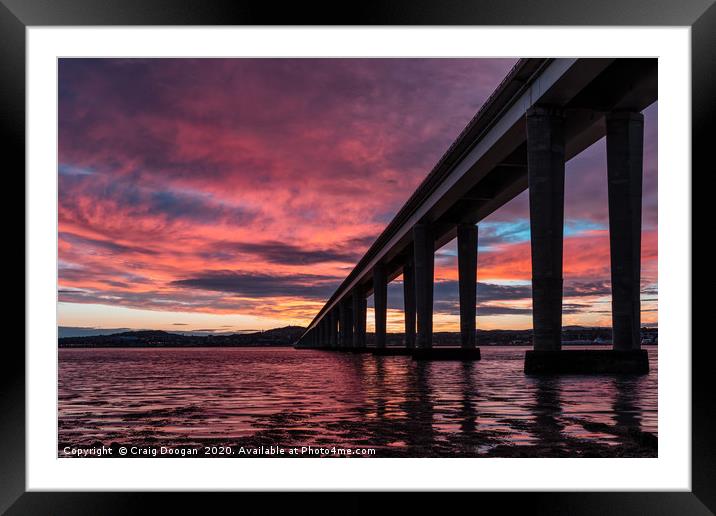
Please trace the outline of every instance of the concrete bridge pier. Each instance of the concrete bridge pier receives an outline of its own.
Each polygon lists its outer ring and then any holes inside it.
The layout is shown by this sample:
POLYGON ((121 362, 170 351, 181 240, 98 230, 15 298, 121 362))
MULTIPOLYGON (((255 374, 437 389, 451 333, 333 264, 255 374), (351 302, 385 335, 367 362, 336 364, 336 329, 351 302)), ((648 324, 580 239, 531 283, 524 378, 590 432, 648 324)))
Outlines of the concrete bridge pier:
POLYGON ((336 310, 332 309, 328 315, 329 329, 329 342, 330 348, 335 349, 338 347, 338 316, 336 310))
POLYGON ((458 224, 457 230, 458 262, 460 317, 461 345, 463 349, 473 349, 476 345, 476 302, 477 268, 477 241, 478 231, 476 225, 469 223, 458 224))
POLYGON ((403 347, 387 347, 387 269, 381 265, 375 266, 373 279, 375 316, 375 346, 373 350, 373 355, 390 356, 411 356, 415 350, 416 333, 415 328, 416 322, 415 277, 412 257, 408 257, 403 267, 404 314, 405 320, 405 338, 403 347))
POLYGON ((549 107, 536 107, 529 110, 526 116, 528 177, 531 240, 533 319, 533 351, 527 351, 524 368, 526 373, 560 372, 554 364, 564 361, 567 355, 561 351, 561 340, 564 203, 564 174, 565 160, 564 115, 560 109, 549 107))
POLYGON ((349 297, 344 301, 345 305, 345 315, 346 319, 345 344, 347 349, 351 349, 354 345, 353 322, 354 318, 352 308, 352 301, 349 297))
POLYGON ((410 353, 415 360, 480 360, 480 349, 475 347, 475 314, 477 229, 474 224, 458 225, 458 249, 460 269, 461 331, 470 332, 469 314, 472 313, 472 340, 466 336, 462 348, 434 348, 432 344, 433 320, 434 264, 435 239, 432 226, 425 223, 419 223, 413 229, 415 299, 417 326, 416 348, 410 353))
POLYGON ((414 254, 416 311, 417 328, 416 349, 427 349, 432 348, 434 268, 434 248, 435 242, 432 227, 424 222, 414 225, 413 232, 414 254))
POLYGON ((535 351, 556 351, 561 349, 563 247, 564 205, 564 168, 565 164, 564 115, 558 108, 538 107, 527 112, 527 150, 531 240, 533 315, 533 343, 535 351))
POLYGON ((415 275, 414 264, 409 258, 403 268, 403 294, 404 302, 405 348, 410 349, 415 348, 416 338, 416 316, 415 283, 415 275))
POLYGON ((345 334, 346 322, 346 316, 345 303, 341 301, 338 305, 338 347, 339 350, 344 350, 346 346, 346 338, 345 334))
POLYGON ((374 311, 375 317, 375 348, 381 349, 386 347, 387 329, 387 274, 385 264, 379 263, 374 266, 373 277, 374 311))
POLYGON ((562 279, 564 203, 564 114, 555 108, 537 107, 527 112, 527 144, 532 254, 533 339, 534 349, 526 354, 524 372, 534 374, 647 373, 649 368, 647 352, 640 350, 640 248, 643 142, 643 116, 638 113, 611 113, 606 116, 610 243, 613 307, 614 350, 561 350, 562 279))
POLYGON ((643 115, 639 113, 618 112, 607 115, 607 157, 610 249, 611 266, 613 345, 614 350, 637 350, 641 348, 640 335, 640 270, 643 157, 643 115))
POLYGON ((323 330, 322 335, 323 333, 323 340, 322 347, 326 349, 330 349, 330 323, 329 318, 327 315, 322 321, 323 330))
POLYGON ((352 309, 354 320, 354 351, 367 351, 366 332, 366 327, 367 305, 365 296, 362 291, 358 290, 353 292, 352 301, 352 309))
POLYGON ((351 301, 349 297, 340 302, 339 307, 339 349, 348 352, 353 345, 353 322, 351 301))

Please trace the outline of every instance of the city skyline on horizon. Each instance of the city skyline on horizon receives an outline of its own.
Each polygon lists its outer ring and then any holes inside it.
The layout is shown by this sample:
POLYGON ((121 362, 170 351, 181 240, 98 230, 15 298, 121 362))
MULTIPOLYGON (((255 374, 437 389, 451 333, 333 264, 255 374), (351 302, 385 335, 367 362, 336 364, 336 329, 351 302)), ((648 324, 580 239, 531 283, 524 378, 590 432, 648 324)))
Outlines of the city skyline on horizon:
MULTIPOLYGON (((307 324, 514 64, 510 59, 61 59, 59 67, 59 318, 60 326, 224 332, 307 324)), ((611 326, 605 147, 603 139, 566 164, 563 325, 611 326)), ((525 191, 479 224, 477 329, 527 329, 531 327, 530 257, 527 195, 525 191)), ((657 107, 656 103, 645 110, 643 227, 642 232, 642 326, 657 326, 657 107)), ((435 331, 458 330, 456 245, 454 240, 435 253, 435 331)), ((402 332, 402 286, 399 278, 388 287, 388 332, 402 332)), ((373 331, 373 314, 368 308, 368 330, 373 331)))

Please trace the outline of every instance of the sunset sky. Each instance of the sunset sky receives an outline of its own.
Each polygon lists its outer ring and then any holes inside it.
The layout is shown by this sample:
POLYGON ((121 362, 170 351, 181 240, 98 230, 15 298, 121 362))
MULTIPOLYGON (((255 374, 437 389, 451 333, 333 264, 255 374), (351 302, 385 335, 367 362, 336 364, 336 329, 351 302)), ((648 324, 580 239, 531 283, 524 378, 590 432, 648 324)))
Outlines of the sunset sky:
MULTIPOLYGON (((60 59, 59 68, 59 322, 60 326, 230 332, 308 323, 517 60, 478 59, 60 59)), ((605 143, 603 139, 567 164, 564 275, 564 325, 611 325, 605 143)), ((526 191, 479 224, 477 328, 531 328, 530 258, 528 205, 526 191)), ((655 326, 657 318, 657 104, 646 109, 642 252, 642 323, 655 326)), ((458 330, 456 246, 454 241, 436 253, 435 330, 458 330)), ((389 286, 389 332, 402 330, 402 287, 400 277, 389 286)), ((373 314, 369 309, 368 328, 373 328, 373 314)))

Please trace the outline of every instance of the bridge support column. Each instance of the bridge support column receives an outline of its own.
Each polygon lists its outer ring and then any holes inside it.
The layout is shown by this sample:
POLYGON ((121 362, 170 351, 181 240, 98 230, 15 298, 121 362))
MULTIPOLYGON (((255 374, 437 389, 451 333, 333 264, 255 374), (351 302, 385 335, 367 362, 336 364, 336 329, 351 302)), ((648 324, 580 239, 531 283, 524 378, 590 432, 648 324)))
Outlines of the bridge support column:
POLYGON ((322 328, 322 341, 321 348, 330 348, 329 318, 327 313, 321 322, 322 328))
POLYGON ((432 348, 433 310, 434 254, 434 236, 430 224, 420 223, 413 228, 414 250, 415 284, 416 313, 417 325, 417 337, 416 342, 417 348, 432 348))
POLYGON ((457 228, 459 292, 460 314, 461 346, 465 348, 474 348, 476 343, 476 303, 477 259, 477 239, 478 233, 476 224, 459 224, 457 228))
POLYGON ((534 350, 526 352, 524 372, 534 374, 649 373, 648 354, 639 348, 639 296, 643 117, 634 113, 616 113, 607 116, 607 149, 613 306, 614 350, 581 349, 561 351, 562 265, 564 197, 564 119, 555 109, 534 108, 527 115, 528 172, 532 241, 534 350))
POLYGON ((346 306, 345 302, 341 301, 338 306, 339 308, 339 348, 344 350, 348 347, 347 340, 347 333, 348 320, 346 306))
POLYGON ((345 330, 345 347, 348 349, 352 348, 354 344, 353 327, 353 321, 352 302, 350 298, 343 300, 344 309, 345 311, 345 330))
POLYGON ((643 169, 643 133, 644 123, 642 114, 630 112, 611 113, 606 118, 607 132, 607 152, 610 252, 611 260, 613 347, 616 350, 640 350, 640 270, 641 236, 642 183, 643 169))
POLYGON ((362 349, 366 348, 366 316, 367 306, 366 299, 362 292, 358 290, 355 290, 352 297, 354 322, 354 347, 357 348, 362 349))
POLYGON ((330 312, 328 317, 329 327, 329 344, 331 348, 336 348, 338 345, 338 320, 337 313, 334 307, 330 312))
POLYGON ((559 109, 544 107, 536 107, 527 112, 527 151, 532 263, 533 331, 533 344, 536 351, 561 349, 562 293, 564 202, 564 170, 565 156, 564 133, 564 117, 559 109))
POLYGON ((386 348, 387 318, 387 274, 385 264, 379 263, 374 266, 373 277, 374 303, 375 323, 375 348, 386 348))
POLYGON ((403 268, 403 285, 405 332, 405 347, 410 349, 415 348, 416 336, 416 310, 415 287, 415 270, 412 260, 408 260, 403 268))

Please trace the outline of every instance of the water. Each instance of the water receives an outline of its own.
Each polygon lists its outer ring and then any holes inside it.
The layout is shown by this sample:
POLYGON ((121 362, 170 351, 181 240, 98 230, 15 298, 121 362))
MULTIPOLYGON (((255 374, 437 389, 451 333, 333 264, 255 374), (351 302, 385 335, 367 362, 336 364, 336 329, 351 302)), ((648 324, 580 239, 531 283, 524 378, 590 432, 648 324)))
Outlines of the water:
POLYGON ((651 373, 642 377, 596 376, 529 377, 522 374, 525 347, 483 347, 481 362, 416 362, 407 357, 375 357, 369 354, 349 354, 286 348, 99 349, 60 349, 59 354, 59 457, 65 447, 118 446, 122 445, 183 447, 230 446, 233 454, 238 447, 301 446, 375 449, 375 457, 470 456, 656 456, 657 412, 657 348, 648 346, 651 373))

